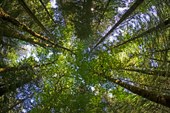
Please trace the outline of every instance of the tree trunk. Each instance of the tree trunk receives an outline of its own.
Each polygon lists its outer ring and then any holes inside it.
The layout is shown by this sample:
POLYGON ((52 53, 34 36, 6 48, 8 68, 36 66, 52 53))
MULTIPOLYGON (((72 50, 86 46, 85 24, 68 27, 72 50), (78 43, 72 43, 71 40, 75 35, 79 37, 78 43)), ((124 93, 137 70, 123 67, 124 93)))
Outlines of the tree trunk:
POLYGON ((74 54, 72 50, 66 48, 54 43, 54 42, 43 36, 33 31, 28 27, 22 23, 11 17, 7 14, 3 12, 3 11, 0 7, 0 18, 2 18, 2 19, 11 23, 15 25, 16 26, 20 27, 25 31, 36 37, 49 43, 52 44, 53 47, 57 47, 71 52, 73 54, 74 54))
POLYGON ((21 34, 17 33, 17 31, 13 30, 6 26, 4 26, 2 27, 4 28, 0 27, 2 37, 3 36, 13 38, 21 40, 27 42, 31 44, 36 44, 44 48, 47 47, 53 47, 51 45, 46 43, 42 43, 38 40, 30 38, 27 37, 21 34))
POLYGON ((101 76, 105 78, 111 82, 113 82, 121 86, 122 87, 123 87, 136 94, 143 97, 144 98, 145 98, 156 103, 161 104, 165 106, 170 108, 170 96, 168 95, 162 95, 156 94, 153 92, 139 88, 123 82, 120 80, 115 79, 112 77, 104 75, 101 74, 101 76))
POLYGON ((18 0, 19 2, 25 10, 30 16, 38 25, 39 26, 40 26, 43 31, 47 34, 51 36, 51 34, 49 32, 42 24, 31 11, 28 7, 26 3, 25 4, 24 0, 18 0))
POLYGON ((107 49, 107 51, 112 49, 115 48, 119 47, 120 46, 135 40, 136 39, 140 38, 141 37, 146 35, 146 34, 154 32, 154 31, 163 27, 165 27, 169 26, 170 22, 170 18, 168 19, 163 22, 159 24, 155 27, 151 27, 153 28, 146 30, 148 31, 145 31, 142 33, 136 36, 132 37, 132 38, 117 45, 111 47, 107 49))
POLYGON ((104 10, 101 16, 97 26, 96 29, 97 31, 99 24, 100 26, 100 23, 103 16, 104 18, 104 13, 106 12, 107 8, 108 7, 110 2, 112 1, 110 0, 108 0, 108 1, 104 10))
POLYGON ((139 69, 125 68, 110 68, 112 69, 119 70, 123 70, 130 71, 137 72, 150 75, 158 75, 166 77, 164 76, 168 75, 169 78, 170 76, 170 71, 166 70, 146 70, 148 69, 144 70, 139 69))
MULTIPOLYGON (((154 58, 148 55, 142 54, 138 53, 140 54, 136 54, 132 57, 140 57, 138 56, 148 57, 148 59, 155 60, 155 61, 164 62, 164 60, 158 59, 159 58, 154 58)), ((168 60, 165 62, 170 63, 170 60, 168 60)))
POLYGON ((130 8, 127 12, 126 10, 126 12, 122 17, 111 29, 99 42, 95 45, 91 52, 101 43, 112 33, 117 26, 119 26, 119 24, 121 24, 129 15, 133 13, 138 6, 143 3, 144 0, 137 0, 130 8))

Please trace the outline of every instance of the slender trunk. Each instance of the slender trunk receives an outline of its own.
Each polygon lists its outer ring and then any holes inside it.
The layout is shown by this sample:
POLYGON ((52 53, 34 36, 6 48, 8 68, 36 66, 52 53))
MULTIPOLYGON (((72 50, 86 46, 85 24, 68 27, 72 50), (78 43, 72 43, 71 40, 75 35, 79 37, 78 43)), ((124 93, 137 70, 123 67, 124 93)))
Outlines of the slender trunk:
POLYGON ((100 74, 101 76, 105 78, 111 82, 113 82, 121 86, 121 87, 125 88, 134 93, 140 96, 142 96, 142 97, 147 99, 156 103, 161 104, 165 106, 170 108, 170 96, 168 95, 160 95, 150 91, 139 88, 123 82, 120 80, 115 79, 112 77, 100 74))
POLYGON ((21 40, 27 42, 31 44, 36 44, 44 48, 47 47, 53 47, 49 44, 40 42, 40 41, 35 39, 29 38, 21 34, 17 33, 17 31, 13 30, 6 26, 3 26, 3 29, 1 26, 0 29, 2 34, 0 34, 6 37, 9 37, 21 40))
POLYGON ((49 43, 52 44, 52 47, 56 47, 69 51, 73 54, 76 54, 71 50, 66 48, 58 45, 59 44, 56 44, 52 41, 45 37, 33 31, 28 27, 22 23, 11 17, 7 14, 3 12, 3 11, 0 7, 0 18, 1 18, 5 21, 7 21, 15 25, 16 26, 20 27, 25 31, 36 37, 49 43))
POLYGON ((46 7, 42 1, 43 0, 39 0, 43 6, 45 10, 54 23, 57 24, 53 18, 50 14, 46 7))
POLYGON ((130 8, 127 12, 126 10, 126 12, 122 17, 111 29, 107 34, 103 37, 102 38, 94 47, 91 52, 101 43, 113 32, 116 27, 117 29, 117 25, 118 27, 129 15, 133 13, 138 6, 143 3, 144 0, 137 0, 130 8))
POLYGON ((143 74, 156 75, 164 76, 164 78, 167 74, 169 78, 170 76, 170 71, 166 70, 147 70, 149 69, 143 70, 139 69, 125 68, 110 68, 112 69, 119 70, 123 70, 136 72, 143 73, 143 74))
POLYGON ((31 11, 28 7, 26 3, 25 4, 24 0, 18 0, 19 2, 25 10, 30 16, 38 25, 39 26, 40 26, 43 31, 47 34, 51 36, 51 34, 49 32, 42 24, 31 11))
POLYGON ((135 40, 141 37, 146 35, 146 34, 154 32, 155 30, 169 26, 170 22, 170 18, 168 19, 163 22, 159 24, 155 27, 151 27, 153 28, 146 30, 148 31, 145 31, 142 33, 136 36, 132 37, 132 38, 117 45, 113 46, 111 46, 111 47, 107 49, 107 51, 112 49, 115 48, 119 47, 120 46, 135 40))
MULTIPOLYGON (((157 89, 166 90, 170 90, 170 88, 162 88, 155 86, 145 84, 141 83, 138 83, 131 80, 127 80, 123 79, 123 81, 129 82, 134 84, 138 86, 144 86, 149 87, 153 89, 153 88, 157 89)), ((122 80, 122 79, 121 78, 121 80, 122 80)))
POLYGON ((26 66, 12 67, 4 68, 0 68, 0 72, 4 72, 15 71, 24 70, 25 69, 38 67, 42 66, 46 66, 52 64, 58 60, 53 60, 55 61, 45 64, 36 65, 26 66))
MULTIPOLYGON (((147 58, 153 60, 163 62, 165 61, 160 59, 154 58, 148 55, 142 54, 138 53, 140 54, 135 54, 134 57, 144 56, 145 57, 149 57, 147 58)), ((165 62, 170 63, 170 61, 168 60, 165 62)))
POLYGON ((166 49, 156 50, 154 51, 156 52, 160 52, 169 51, 170 49, 170 48, 164 48, 166 49))

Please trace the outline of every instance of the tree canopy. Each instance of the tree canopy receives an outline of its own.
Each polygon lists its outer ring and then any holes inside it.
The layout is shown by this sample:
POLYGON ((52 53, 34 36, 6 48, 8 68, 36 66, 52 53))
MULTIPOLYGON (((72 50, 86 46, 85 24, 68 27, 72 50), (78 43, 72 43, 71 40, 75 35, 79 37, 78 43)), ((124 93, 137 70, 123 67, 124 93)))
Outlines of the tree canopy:
POLYGON ((50 0, 5 0, 0 2, 0 93, 0 112, 4 113, 13 112, 52 113, 141 113, 145 112, 148 113, 152 112, 157 113, 168 113, 170 110, 170 3, 166 0, 112 0, 50 0))

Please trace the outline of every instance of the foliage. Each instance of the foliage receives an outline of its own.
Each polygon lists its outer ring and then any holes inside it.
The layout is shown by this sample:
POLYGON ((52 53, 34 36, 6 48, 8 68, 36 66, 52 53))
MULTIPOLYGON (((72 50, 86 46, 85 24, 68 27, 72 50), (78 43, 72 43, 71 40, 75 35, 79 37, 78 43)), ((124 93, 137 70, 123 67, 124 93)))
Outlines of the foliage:
POLYGON ((40 112, 73 113, 126 113, 151 112, 164 113, 169 112, 170 104, 169 106, 170 92, 169 86, 170 68, 170 42, 169 34, 170 16, 170 6, 167 1, 147 0, 126 1, 96 0, 81 1, 71 0, 57 0, 56 7, 51 8, 51 4, 49 0, 5 0, 0 3, 0 54, 0 102, 1 112, 29 112, 36 113, 40 112), (30 11, 28 13, 27 7, 30 11))

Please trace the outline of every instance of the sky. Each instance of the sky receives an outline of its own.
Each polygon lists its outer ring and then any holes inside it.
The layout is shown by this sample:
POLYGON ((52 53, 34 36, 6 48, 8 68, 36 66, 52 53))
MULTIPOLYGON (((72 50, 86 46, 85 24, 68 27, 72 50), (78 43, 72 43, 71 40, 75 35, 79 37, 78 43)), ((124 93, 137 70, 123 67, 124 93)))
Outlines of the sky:
MULTIPOLYGON (((22 60, 25 56, 27 58, 32 54, 30 53, 34 50, 34 46, 26 45, 24 48, 28 50, 27 55, 23 55, 21 58, 22 60)), ((126 7, 118 7, 118 11, 119 13, 123 13, 125 9, 126 11, 129 7, 128 8, 128 3, 131 1, 128 0, 127 5, 126 3, 126 7)), ((110 35, 107 39, 109 39, 109 41, 113 42, 114 39, 116 42, 117 39, 116 35, 119 35, 115 33, 114 33, 114 35, 110 35)), ((56 0, 50 0, 51 4, 51 7, 56 8, 57 7, 56 2, 56 0)), ((35 60, 39 61, 38 56, 37 58, 34 52, 32 55, 35 59, 35 60)), ((111 29, 113 25, 110 25, 106 31, 104 32, 106 33, 111 29)), ((118 17, 118 19, 117 22, 119 19, 118 17)))
MULTIPOLYGON (((28 58, 31 54, 31 52, 34 48, 34 46, 27 45, 25 48, 28 49, 28 52, 26 56, 22 56, 28 58)), ((128 8, 128 4, 130 1, 128 0, 128 3, 127 2, 126 7, 118 7, 118 11, 119 13, 123 13, 125 9, 126 11, 129 7, 128 8)), ((107 39, 109 39, 112 43, 114 39, 116 42, 117 39, 116 35, 117 35, 119 34, 114 33, 114 35, 110 35, 107 39)), ((56 0, 50 0, 52 6, 50 6, 55 8, 56 6, 57 8, 56 4, 56 0)), ((35 59, 35 60, 39 61, 38 56, 37 58, 34 52, 32 55, 35 59)), ((111 29, 113 25, 110 25, 106 31, 104 32, 106 33, 111 29)), ((117 22, 119 20, 118 18, 117 22)), ((154 65, 156 64, 151 64, 154 65)))
MULTIPOLYGON (((23 48, 25 48, 29 51, 28 52, 26 56, 28 58, 31 54, 31 52, 34 48, 34 46, 27 45, 23 48)), ((56 4, 56 0, 50 0, 51 3, 53 8, 58 7, 54 4, 56 4)), ((116 40, 118 38, 115 37, 115 33, 113 36, 109 36, 110 41, 116 40)), ((128 7, 122 8, 121 9, 119 6, 118 11, 123 12, 123 10, 128 9, 128 7)), ((35 57, 35 60, 39 61, 39 60, 33 52, 33 55, 31 56, 35 57)), ((91 87, 92 91, 93 91, 96 89, 93 87, 91 87)), ((109 94, 110 97, 112 97, 112 94, 109 94)), ((110 26, 109 28, 110 30, 112 26, 110 26)), ((107 32, 107 31, 106 30, 106 32, 107 32)), ((24 56, 23 55, 23 57, 24 57, 24 56)))
POLYGON ((58 7, 54 4, 56 4, 56 0, 50 0, 50 1, 52 5, 51 7, 54 8, 58 7))

